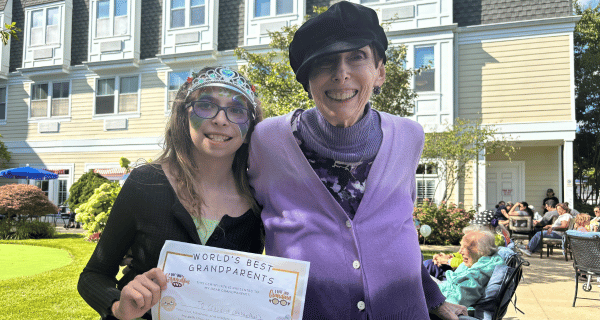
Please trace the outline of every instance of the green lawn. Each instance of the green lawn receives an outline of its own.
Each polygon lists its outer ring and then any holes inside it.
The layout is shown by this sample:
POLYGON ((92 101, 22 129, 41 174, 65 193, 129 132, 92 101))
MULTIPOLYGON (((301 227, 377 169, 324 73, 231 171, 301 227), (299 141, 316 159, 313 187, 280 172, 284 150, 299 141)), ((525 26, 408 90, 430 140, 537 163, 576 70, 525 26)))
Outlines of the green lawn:
POLYGON ((46 271, 62 267, 72 262, 71 255, 65 250, 45 247, 13 244, 0 244, 0 266, 2 266, 2 273, 0 273, 0 280, 4 280, 16 277, 31 276, 46 271))
MULTIPOLYGON (((72 259, 70 263, 64 266, 37 274, 3 280, 0 280, 0 296, 5 297, 9 302, 0 305, 0 311, 1 319, 6 320, 45 319, 49 320, 62 319, 88 319, 97 320, 99 315, 85 303, 78 293, 76 288, 79 275, 95 248, 95 244, 85 241, 83 235, 69 234, 59 234, 57 238, 53 239, 23 240, 0 240, 0 248, 4 248, 3 244, 16 244, 60 249, 66 251, 72 259)), ((433 251, 423 251, 424 259, 431 259, 432 255, 438 253, 433 251)), ((36 250, 36 247, 24 248, 16 253, 25 256, 29 250, 36 250)), ((3 277, 6 269, 1 269, 3 277)), ((46 263, 38 261, 34 263, 46 263)))
MULTIPOLYGON (((67 251, 73 260, 68 265, 55 269, 29 276, 0 280, 0 295, 8 301, 0 305, 0 317, 4 320, 46 319, 50 320, 61 319, 90 319, 97 320, 99 315, 85 303, 78 293, 76 287, 79 275, 94 250, 95 244, 85 241, 82 235, 66 234, 59 234, 57 238, 53 239, 21 240, 1 240, 0 244, 15 244, 30 245, 61 249, 67 251)), ((30 248, 23 248, 23 253, 30 248)))

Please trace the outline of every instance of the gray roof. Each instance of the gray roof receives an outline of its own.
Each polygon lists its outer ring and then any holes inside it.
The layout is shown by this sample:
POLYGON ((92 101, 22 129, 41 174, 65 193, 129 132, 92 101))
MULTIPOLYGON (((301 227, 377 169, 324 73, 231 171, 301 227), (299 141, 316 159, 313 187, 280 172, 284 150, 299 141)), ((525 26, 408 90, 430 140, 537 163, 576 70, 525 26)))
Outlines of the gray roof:
POLYGON ((454 22, 461 26, 467 26, 488 24, 504 22, 518 21, 570 16, 573 15, 571 0, 454 0, 454 22))

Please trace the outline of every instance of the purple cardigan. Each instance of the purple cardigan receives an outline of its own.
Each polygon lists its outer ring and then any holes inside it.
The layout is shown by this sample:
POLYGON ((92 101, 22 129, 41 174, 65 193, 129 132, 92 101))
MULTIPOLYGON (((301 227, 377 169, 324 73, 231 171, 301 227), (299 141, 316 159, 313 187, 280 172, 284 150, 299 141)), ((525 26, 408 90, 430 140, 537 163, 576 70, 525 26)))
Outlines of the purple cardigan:
POLYGON ((417 235, 412 219, 413 205, 415 198, 415 173, 424 142, 423 130, 417 122, 380 112, 383 141, 367 179, 365 193, 354 219, 350 220, 345 212, 327 190, 307 161, 293 136, 290 123, 292 113, 266 120, 258 125, 252 137, 248 173, 258 201, 263 207, 262 216, 266 232, 266 254, 307 261, 311 263, 304 313, 304 319, 429 319, 428 308, 441 304, 445 298, 422 265, 417 235))

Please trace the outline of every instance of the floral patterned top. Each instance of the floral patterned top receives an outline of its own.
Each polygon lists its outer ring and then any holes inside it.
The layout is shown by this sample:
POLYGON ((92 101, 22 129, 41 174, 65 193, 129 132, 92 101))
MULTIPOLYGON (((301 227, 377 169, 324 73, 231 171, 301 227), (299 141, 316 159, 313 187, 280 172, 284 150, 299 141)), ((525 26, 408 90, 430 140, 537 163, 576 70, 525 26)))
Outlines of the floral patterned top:
POLYGON ((365 190, 365 183, 374 160, 374 158, 352 163, 339 161, 332 159, 319 156, 316 152, 305 146, 299 131, 299 126, 301 125, 300 118, 304 110, 300 109, 293 114, 291 122, 293 134, 303 153, 317 175, 327 189, 348 215, 350 219, 353 219, 363 197, 365 190))

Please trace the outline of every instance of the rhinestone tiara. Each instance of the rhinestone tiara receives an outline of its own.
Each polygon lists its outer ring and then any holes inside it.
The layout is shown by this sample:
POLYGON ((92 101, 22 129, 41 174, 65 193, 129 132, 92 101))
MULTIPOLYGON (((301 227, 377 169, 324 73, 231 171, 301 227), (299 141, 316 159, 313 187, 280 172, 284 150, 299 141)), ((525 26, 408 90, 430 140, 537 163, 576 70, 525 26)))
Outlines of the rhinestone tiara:
POLYGON ((188 78, 187 82, 191 83, 187 95, 194 91, 207 86, 217 86, 233 90, 245 96, 252 104, 254 106, 256 105, 255 98, 255 86, 251 85, 244 77, 237 72, 225 67, 218 67, 201 74, 192 74, 192 77, 188 78))

